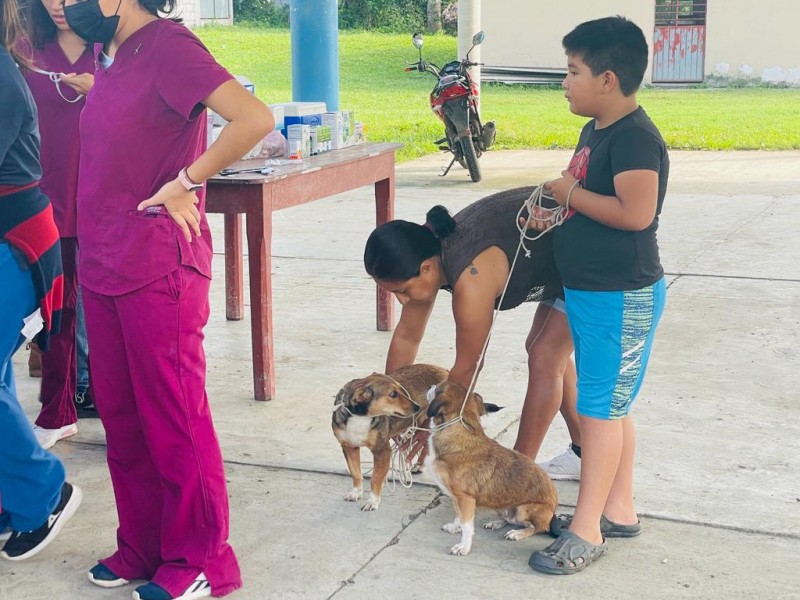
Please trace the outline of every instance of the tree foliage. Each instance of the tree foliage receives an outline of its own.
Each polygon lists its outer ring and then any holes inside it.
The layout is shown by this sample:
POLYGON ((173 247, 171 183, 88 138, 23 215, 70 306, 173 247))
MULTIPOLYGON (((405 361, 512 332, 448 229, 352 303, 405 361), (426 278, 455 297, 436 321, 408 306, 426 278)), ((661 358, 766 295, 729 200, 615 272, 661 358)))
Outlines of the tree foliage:
POLYGON ((272 27, 289 27, 289 5, 288 1, 284 3, 278 2, 274 0, 233 0, 234 12, 234 21, 238 23, 245 22, 272 27))
MULTIPOLYGON (((338 0, 338 9, 339 25, 341 29, 374 30, 388 32, 405 33, 415 31, 437 31, 443 27, 449 34, 454 32, 455 1, 451 0, 338 0)), ((273 27, 289 27, 290 0, 234 0, 234 21, 239 22, 246 22, 273 27)))

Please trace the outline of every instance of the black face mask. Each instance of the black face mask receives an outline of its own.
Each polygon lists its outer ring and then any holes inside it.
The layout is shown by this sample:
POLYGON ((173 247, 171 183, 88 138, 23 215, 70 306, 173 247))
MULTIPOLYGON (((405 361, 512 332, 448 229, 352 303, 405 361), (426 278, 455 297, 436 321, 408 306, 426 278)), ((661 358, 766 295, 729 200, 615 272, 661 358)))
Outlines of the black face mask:
POLYGON ((79 36, 90 43, 109 43, 116 33, 120 17, 117 13, 121 5, 121 0, 114 15, 110 17, 104 15, 99 4, 99 0, 86 0, 73 5, 64 6, 63 10, 65 19, 70 28, 79 36))

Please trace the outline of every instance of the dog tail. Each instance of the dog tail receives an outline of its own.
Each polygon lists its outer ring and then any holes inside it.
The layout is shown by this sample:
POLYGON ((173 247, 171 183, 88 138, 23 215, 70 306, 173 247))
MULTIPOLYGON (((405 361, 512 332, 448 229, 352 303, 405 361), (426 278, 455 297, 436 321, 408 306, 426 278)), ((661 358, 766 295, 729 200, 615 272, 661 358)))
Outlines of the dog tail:
POLYGON ((497 405, 493 403, 484 403, 484 407, 487 414, 490 413, 494 413, 499 411, 503 409, 505 407, 497 405))

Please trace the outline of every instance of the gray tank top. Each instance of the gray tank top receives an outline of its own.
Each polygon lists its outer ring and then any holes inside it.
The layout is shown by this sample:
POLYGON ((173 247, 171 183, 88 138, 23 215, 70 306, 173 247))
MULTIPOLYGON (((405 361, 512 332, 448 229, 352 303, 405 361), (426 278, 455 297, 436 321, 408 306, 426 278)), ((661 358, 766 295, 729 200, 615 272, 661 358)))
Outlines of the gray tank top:
MULTIPOLYGON (((457 280, 478 254, 490 247, 497 246, 505 253, 511 266, 518 248, 520 235, 516 225, 517 213, 535 188, 529 186, 505 191, 481 199, 463 209, 455 215, 456 230, 442 241, 442 264, 447 283, 442 289, 451 292, 457 280)), ((525 241, 526 247, 532 251, 529 259, 525 255, 525 250, 521 248, 500 310, 509 310, 526 301, 537 301, 563 296, 560 278, 553 259, 552 234, 548 234, 535 241, 525 241)), ((527 210, 521 216, 528 217, 527 210)))

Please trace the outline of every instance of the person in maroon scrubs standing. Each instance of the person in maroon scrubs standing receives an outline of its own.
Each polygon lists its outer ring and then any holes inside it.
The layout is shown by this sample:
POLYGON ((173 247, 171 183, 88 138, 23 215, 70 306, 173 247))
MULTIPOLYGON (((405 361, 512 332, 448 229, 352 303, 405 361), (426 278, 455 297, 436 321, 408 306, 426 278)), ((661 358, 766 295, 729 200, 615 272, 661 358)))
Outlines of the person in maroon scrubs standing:
POLYGON ((94 58, 92 50, 87 43, 70 29, 65 20, 61 0, 31 0, 27 20, 29 39, 21 50, 33 63, 23 73, 37 105, 41 138, 41 160, 43 173, 40 188, 51 200, 60 237, 64 279, 64 295, 60 332, 52 337, 49 350, 42 354, 41 410, 33 431, 43 448, 50 448, 58 441, 77 433, 77 414, 73 400, 77 381, 76 326, 78 292, 77 253, 78 249, 76 201, 80 147, 78 126, 86 95, 93 84, 94 58))
POLYGON ((133 590, 135 600, 187 599, 228 594, 242 585, 237 559, 229 543, 229 509, 223 461, 205 390, 206 363, 203 348, 203 329, 208 319, 212 248, 205 208, 204 181, 248 152, 275 125, 271 111, 218 64, 202 43, 183 24, 158 16, 171 12, 173 0, 67 0, 63 12, 72 30, 95 46, 95 80, 80 119, 81 153, 78 190, 78 235, 81 245, 79 263, 96 405, 107 434, 107 457, 118 511, 117 550, 89 570, 90 581, 103 587, 122 586, 133 580, 149 581, 133 590), (206 150, 208 106, 228 121, 217 141, 206 150))

